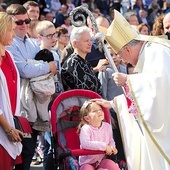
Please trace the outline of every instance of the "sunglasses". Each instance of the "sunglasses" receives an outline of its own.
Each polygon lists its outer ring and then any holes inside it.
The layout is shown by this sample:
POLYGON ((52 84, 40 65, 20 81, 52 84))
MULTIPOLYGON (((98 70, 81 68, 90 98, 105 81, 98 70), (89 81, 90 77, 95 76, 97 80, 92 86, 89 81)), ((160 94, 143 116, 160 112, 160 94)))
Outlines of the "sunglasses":
POLYGON ((23 25, 25 21, 25 24, 29 24, 31 21, 31 19, 27 18, 29 19, 15 21, 16 24, 19 25, 23 25))
POLYGON ((58 33, 56 32, 52 33, 54 34, 42 35, 40 35, 47 38, 48 39, 52 39, 53 37, 57 37, 58 33))

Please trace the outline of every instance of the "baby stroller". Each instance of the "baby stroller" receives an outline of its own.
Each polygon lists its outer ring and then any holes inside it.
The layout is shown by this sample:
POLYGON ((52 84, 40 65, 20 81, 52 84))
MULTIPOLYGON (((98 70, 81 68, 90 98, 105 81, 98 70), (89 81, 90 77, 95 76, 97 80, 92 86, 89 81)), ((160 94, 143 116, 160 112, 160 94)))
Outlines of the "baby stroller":
MULTIPOLYGON (((79 169, 78 160, 78 156, 83 155, 89 155, 102 154, 103 152, 104 151, 99 151, 80 149, 79 137, 77 133, 77 127, 80 121, 79 114, 79 112, 80 108, 85 101, 90 99, 97 98, 101 98, 101 96, 94 92, 89 90, 85 90, 78 89, 74 90, 70 90, 63 93, 58 96, 54 101, 51 107, 51 132, 52 140, 53 156, 54 170, 77 170, 79 169)), ((110 115, 108 110, 104 108, 103 109, 105 116, 105 121, 109 123, 110 123, 110 115)))

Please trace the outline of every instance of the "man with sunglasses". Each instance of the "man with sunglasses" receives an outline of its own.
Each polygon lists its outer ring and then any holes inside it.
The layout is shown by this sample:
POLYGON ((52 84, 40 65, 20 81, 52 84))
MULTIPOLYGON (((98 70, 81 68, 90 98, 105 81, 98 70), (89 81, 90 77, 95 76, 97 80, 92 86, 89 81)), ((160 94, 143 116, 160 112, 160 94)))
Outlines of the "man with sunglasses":
MULTIPOLYGON (((39 76, 46 74, 50 72, 55 75, 57 71, 57 68, 54 61, 47 63, 47 62, 36 64, 26 62, 29 60, 35 59, 34 58, 36 54, 40 49, 28 36, 27 34, 30 21, 29 17, 28 16, 27 11, 22 5, 18 4, 11 4, 7 9, 7 13, 11 15, 13 15, 16 25, 14 31, 16 35, 16 36, 13 40, 13 41, 12 45, 8 46, 7 49, 9 51, 13 54, 16 65, 19 71, 21 79, 22 78, 31 78, 39 76)), ((21 154, 23 163, 18 166, 15 167, 15 170, 29 170, 32 159, 35 149, 37 137, 37 131, 33 129, 33 133, 31 138, 23 139, 22 142, 23 146, 22 155, 21 154)), ((28 119, 29 122, 32 123, 30 119, 29 121, 29 116, 28 119)))

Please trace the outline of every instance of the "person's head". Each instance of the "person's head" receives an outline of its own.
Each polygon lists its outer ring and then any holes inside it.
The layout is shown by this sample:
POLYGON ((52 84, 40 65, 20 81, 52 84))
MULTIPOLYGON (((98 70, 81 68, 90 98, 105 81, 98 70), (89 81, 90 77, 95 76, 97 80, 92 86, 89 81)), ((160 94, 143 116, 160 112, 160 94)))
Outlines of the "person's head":
POLYGON ((40 14, 39 20, 41 21, 45 20, 45 14, 40 14))
POLYGON ((2 12, 6 12, 7 4, 3 2, 0 2, 0 11, 2 12))
POLYGON ((111 20, 115 19, 114 18, 114 7, 110 7, 109 10, 110 21, 111 20))
POLYGON ((140 8, 144 7, 143 6, 142 0, 136 0, 135 6, 140 8))
MULTIPOLYGON (((96 18, 96 22, 98 29, 101 25, 101 27, 108 28, 110 24, 108 20, 104 17, 103 16, 99 16, 97 17, 96 18)), ((91 20, 90 17, 87 17, 87 26, 92 30, 93 34, 95 34, 95 30, 94 25, 93 25, 91 20)))
MULTIPOLYGON (((120 57, 117 55, 115 53, 113 49, 110 45, 110 44, 107 43, 107 48, 109 52, 111 57, 112 57, 114 62, 117 68, 119 66, 120 62, 120 57)), ((107 59, 107 56, 106 57, 107 59)))
POLYGON ((118 55, 120 55, 125 62, 129 63, 133 66, 135 66, 138 60, 139 53, 142 45, 143 45, 143 41, 135 40, 133 40, 131 41, 124 46, 122 48, 118 53, 118 55))
POLYGON ((63 16, 64 22, 64 23, 66 26, 70 26, 71 22, 71 20, 68 14, 63 15, 64 17, 63 16))
POLYGON ((146 18, 147 16, 147 11, 144 9, 140 9, 139 12, 139 16, 142 20, 142 18, 146 18))
POLYGON ((124 15, 125 19, 129 22, 130 25, 135 25, 135 26, 139 25, 139 22, 137 16, 135 12, 133 12, 129 11, 131 12, 126 12, 124 15))
POLYGON ((165 15, 163 14, 159 15, 161 16, 156 17, 154 24, 153 23, 152 35, 156 36, 161 35, 165 34, 164 33, 163 18, 164 20, 165 15))
POLYGON ((15 36, 14 29, 15 29, 15 25, 14 20, 12 16, 7 14, 6 12, 0 12, 0 44, 2 49, 2 46, 6 46, 11 44, 14 36, 15 36))
POLYGON ((37 25, 36 30, 38 34, 37 38, 38 36, 38 38, 41 42, 41 46, 45 47, 50 50, 51 50, 52 47, 56 44, 57 36, 56 30, 54 24, 49 21, 45 20, 44 21, 40 21, 37 25))
POLYGON ((104 17, 103 16, 99 16, 96 18, 96 22, 97 26, 101 26, 107 28, 108 28, 110 24, 108 20, 104 17))
POLYGON ((104 119, 104 112, 101 106, 96 103, 89 100, 90 101, 85 101, 82 106, 80 110, 80 117, 82 121, 82 123, 81 121, 82 125, 84 124, 88 124, 93 126, 96 127, 100 127, 102 122, 104 119))
POLYGON ((45 20, 47 20, 51 22, 53 22, 54 17, 53 16, 51 12, 49 12, 45 14, 45 20))
POLYGON ((26 9, 30 19, 33 20, 38 20, 39 18, 40 11, 39 6, 39 5, 37 2, 33 1, 27 1, 27 2, 22 5, 26 8, 26 9))
POLYGON ((67 45, 69 40, 68 31, 66 28, 62 27, 58 27, 56 28, 57 38, 57 42, 65 46, 67 45))
POLYGON ((37 34, 36 27, 39 21, 37 20, 31 20, 30 24, 29 25, 28 33, 29 37, 33 38, 37 38, 38 32, 37 34))
POLYGON ((157 13, 159 9, 159 8, 158 4, 153 4, 152 7, 154 13, 157 13))
POLYGON ((17 4, 11 4, 11 5, 7 7, 6 11, 9 15, 13 15, 14 20, 16 24, 15 30, 15 34, 21 38, 24 39, 24 38, 28 31, 30 22, 31 20, 28 15, 27 12, 27 11, 23 5, 17 4))
POLYGON ((103 16, 103 15, 100 10, 99 8, 96 8, 92 11, 95 18, 97 18, 99 16, 103 16))
POLYGON ((71 33, 70 40, 71 43, 73 47, 75 52, 79 54, 81 57, 85 57, 86 55, 86 54, 91 52, 92 43, 91 36, 91 29, 86 26, 81 26, 83 27, 74 27, 71 33))
POLYGON ((61 6, 61 10, 63 14, 67 14, 68 12, 68 5, 66 4, 62 4, 61 6))
POLYGON ((138 29, 140 34, 149 35, 150 35, 150 30, 149 25, 145 23, 142 23, 138 25, 138 29))
POLYGON ((164 34, 167 34, 165 33, 170 32, 170 13, 167 13, 164 18, 163 20, 163 24, 164 34))

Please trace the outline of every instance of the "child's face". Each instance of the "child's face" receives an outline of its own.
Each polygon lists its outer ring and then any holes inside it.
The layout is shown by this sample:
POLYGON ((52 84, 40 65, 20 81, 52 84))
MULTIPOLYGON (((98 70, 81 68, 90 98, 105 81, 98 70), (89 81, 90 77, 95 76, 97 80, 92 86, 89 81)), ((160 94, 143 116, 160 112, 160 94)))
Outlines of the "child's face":
POLYGON ((116 67, 118 67, 120 62, 119 56, 115 54, 115 53, 110 45, 107 46, 107 47, 110 54, 113 59, 114 63, 115 63, 116 67))
POLYGON ((44 46, 52 48, 54 46, 55 46, 57 38, 57 36, 56 32, 55 27, 51 27, 51 28, 46 29, 44 32, 43 36, 41 36, 41 40, 44 45, 44 46))
POLYGON ((101 106, 93 102, 91 105, 91 109, 87 116, 88 120, 88 123, 92 125, 93 126, 97 126, 98 124, 101 125, 101 123, 104 118, 104 114, 103 110, 101 106))

